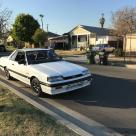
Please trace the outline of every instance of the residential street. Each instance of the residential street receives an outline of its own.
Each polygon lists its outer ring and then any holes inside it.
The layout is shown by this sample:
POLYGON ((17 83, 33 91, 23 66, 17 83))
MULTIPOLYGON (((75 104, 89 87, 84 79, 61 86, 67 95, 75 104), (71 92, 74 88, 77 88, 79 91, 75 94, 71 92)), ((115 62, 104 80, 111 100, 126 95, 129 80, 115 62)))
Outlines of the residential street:
POLYGON ((90 69, 91 69, 94 74, 95 72, 93 84, 92 86, 87 88, 81 89, 81 91, 77 93, 77 92, 65 95, 62 95, 55 98, 56 101, 65 105, 85 115, 90 118, 94 119, 96 121, 100 122, 105 125, 119 132, 124 133, 129 135, 136 135, 136 82, 136 74, 134 70, 129 70, 121 68, 116 68, 99 66, 95 66, 91 67, 90 65, 90 69))
MULTIPOLYGON (((116 131, 126 135, 132 136, 136 135, 136 81, 136 74, 135 70, 133 70, 117 67, 93 65, 94 66, 88 65, 83 65, 89 68, 92 72, 94 76, 94 78, 92 86, 87 87, 83 89, 77 90, 74 92, 58 95, 53 97, 45 95, 43 99, 53 99, 54 101, 82 114, 116 131)), ((12 80, 13 85, 15 82, 25 90, 29 93, 31 93, 31 88, 18 81, 16 81, 12 80)), ((3 74, 0 70, 0 74, 3 78, 3 74)))

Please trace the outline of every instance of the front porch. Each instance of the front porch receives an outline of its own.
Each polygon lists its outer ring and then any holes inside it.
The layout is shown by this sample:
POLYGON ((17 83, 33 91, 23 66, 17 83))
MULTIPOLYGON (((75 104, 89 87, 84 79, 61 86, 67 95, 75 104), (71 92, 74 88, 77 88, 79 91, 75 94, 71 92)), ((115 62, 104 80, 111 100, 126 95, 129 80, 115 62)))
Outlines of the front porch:
POLYGON ((70 39, 71 37, 71 49, 83 47, 84 48, 88 48, 90 44, 90 35, 88 34, 84 35, 71 35, 70 39))

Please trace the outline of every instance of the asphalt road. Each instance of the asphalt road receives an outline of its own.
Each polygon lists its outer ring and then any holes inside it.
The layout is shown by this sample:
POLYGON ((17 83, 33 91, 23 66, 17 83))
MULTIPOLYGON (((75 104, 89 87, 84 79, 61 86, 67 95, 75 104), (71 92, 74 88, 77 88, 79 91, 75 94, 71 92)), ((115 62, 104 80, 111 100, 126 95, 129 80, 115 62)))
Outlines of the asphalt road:
POLYGON ((97 66, 90 66, 91 71, 96 74, 94 76, 94 80, 92 86, 82 89, 78 92, 74 92, 70 94, 58 96, 59 97, 54 98, 55 100, 56 101, 72 109, 77 111, 90 118, 103 124, 108 127, 126 135, 132 135, 136 136, 136 70, 128 70, 124 68, 109 67, 97 66))
MULTIPOLYGON (((87 87, 70 93, 58 95, 56 96, 50 96, 44 95, 45 99, 53 99, 54 101, 59 103, 74 110, 96 121, 101 123, 110 128, 116 131, 129 136, 136 136, 136 70, 131 70, 123 68, 116 67, 102 66, 95 66, 83 65, 90 69, 94 75, 94 80, 92 86, 87 87)), ((31 91, 31 88, 18 81, 15 80, 11 83, 17 82, 19 83, 21 87, 28 91, 31 91)), ((0 75, 4 76, 3 75, 3 74, 0 70, 0 75)))

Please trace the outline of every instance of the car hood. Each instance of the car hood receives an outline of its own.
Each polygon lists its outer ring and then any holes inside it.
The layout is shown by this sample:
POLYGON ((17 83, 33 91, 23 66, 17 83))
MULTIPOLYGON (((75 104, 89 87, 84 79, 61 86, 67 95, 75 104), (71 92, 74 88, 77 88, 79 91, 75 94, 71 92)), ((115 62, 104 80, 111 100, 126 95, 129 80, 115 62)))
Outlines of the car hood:
POLYGON ((55 62, 52 62, 37 64, 29 66, 31 67, 31 68, 43 73, 44 73, 48 76, 56 76, 60 75, 64 77, 72 76, 73 75, 82 74, 82 71, 86 70, 88 68, 85 68, 81 66, 68 62, 64 61, 59 61, 55 62))

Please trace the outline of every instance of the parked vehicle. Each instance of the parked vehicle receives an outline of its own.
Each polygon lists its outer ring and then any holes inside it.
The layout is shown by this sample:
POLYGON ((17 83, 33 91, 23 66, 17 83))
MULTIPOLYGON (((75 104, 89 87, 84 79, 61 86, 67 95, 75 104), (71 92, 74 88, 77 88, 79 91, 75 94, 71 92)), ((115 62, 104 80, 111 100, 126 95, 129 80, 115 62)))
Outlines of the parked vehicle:
POLYGON ((43 92, 52 95, 58 94, 71 91, 74 90, 90 85, 92 80, 92 76, 90 72, 87 68, 81 66, 65 61, 59 57, 52 51, 49 49, 42 49, 38 48, 36 49, 18 49, 13 52, 9 57, 4 57, 0 58, 0 66, 5 73, 6 80, 7 79, 11 79, 11 77, 13 77, 31 86, 33 90, 37 96, 41 96, 43 92))
POLYGON ((1 44, 0 45, 0 52, 5 52, 6 50, 5 45, 1 44))
POLYGON ((111 45, 105 44, 98 44, 93 47, 92 48, 93 51, 99 51, 97 52, 101 51, 112 52, 116 49, 115 48, 110 46, 111 45))

